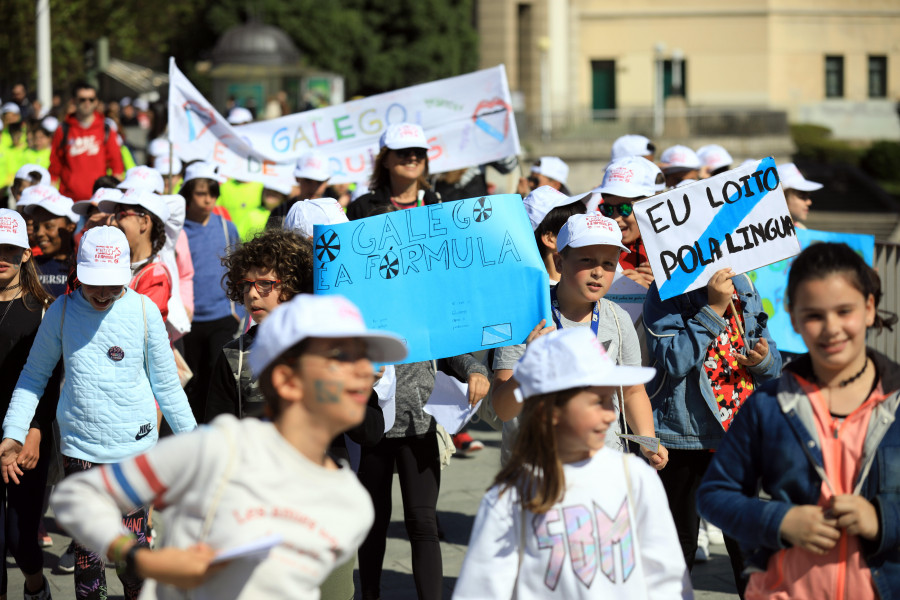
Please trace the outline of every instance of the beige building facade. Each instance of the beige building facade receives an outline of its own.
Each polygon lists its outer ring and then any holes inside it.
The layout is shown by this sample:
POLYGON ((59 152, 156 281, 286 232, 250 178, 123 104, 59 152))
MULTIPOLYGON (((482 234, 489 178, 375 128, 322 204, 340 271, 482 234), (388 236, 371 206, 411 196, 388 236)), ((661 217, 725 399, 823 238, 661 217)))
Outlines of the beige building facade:
POLYGON ((546 118, 570 114, 589 114, 597 118, 627 112, 652 112, 660 89, 663 97, 682 95, 689 110, 744 109, 785 110, 791 123, 818 123, 831 128, 836 137, 851 139, 900 139, 897 104, 900 99, 900 0, 655 0, 478 0, 477 16, 482 67, 504 63, 521 111, 546 118))

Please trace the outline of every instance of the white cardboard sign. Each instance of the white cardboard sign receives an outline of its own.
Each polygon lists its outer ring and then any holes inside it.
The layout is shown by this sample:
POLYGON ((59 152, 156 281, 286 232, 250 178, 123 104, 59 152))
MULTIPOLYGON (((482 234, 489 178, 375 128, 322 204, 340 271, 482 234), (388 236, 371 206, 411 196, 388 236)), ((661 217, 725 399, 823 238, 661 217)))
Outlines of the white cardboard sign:
POLYGON ((716 271, 730 266, 737 274, 747 272, 798 254, 800 247, 780 183, 774 159, 769 157, 758 162, 640 201, 634 205, 634 211, 662 301, 704 286, 716 271))

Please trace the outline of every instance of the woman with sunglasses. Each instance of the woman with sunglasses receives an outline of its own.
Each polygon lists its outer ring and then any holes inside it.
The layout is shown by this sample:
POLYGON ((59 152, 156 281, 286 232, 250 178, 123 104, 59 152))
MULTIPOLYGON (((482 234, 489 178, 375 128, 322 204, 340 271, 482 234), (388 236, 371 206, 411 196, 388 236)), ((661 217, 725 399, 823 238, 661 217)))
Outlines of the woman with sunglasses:
POLYGON ((664 178, 662 171, 653 163, 641 157, 624 157, 613 161, 608 165, 601 185, 593 191, 602 194, 602 202, 598 207, 598 211, 605 216, 616 221, 622 233, 622 243, 630 250, 620 255, 619 263, 623 270, 623 274, 648 289, 654 279, 633 210, 634 203, 647 197, 653 196, 663 190, 664 178))
POLYGON ((440 202, 440 198, 431 189, 427 182, 428 172, 428 143, 424 131, 418 124, 400 123, 389 126, 382 135, 380 141, 380 151, 375 160, 370 186, 371 192, 362 196, 350 204, 347 210, 347 216, 350 221, 370 216, 376 210, 387 205, 391 205, 398 209, 406 209, 440 202))

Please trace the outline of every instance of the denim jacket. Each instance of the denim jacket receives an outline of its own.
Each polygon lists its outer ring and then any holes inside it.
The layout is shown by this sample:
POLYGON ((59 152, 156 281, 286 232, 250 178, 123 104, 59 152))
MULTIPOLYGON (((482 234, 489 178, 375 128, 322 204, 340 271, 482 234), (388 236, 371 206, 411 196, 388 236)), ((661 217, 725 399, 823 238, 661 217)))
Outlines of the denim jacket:
MULTIPOLYGON (((656 376, 646 387, 652 405, 657 436, 667 448, 688 450, 715 449, 724 435, 724 429, 719 418, 719 409, 703 365, 709 346, 726 329, 726 321, 709 307, 707 292, 705 287, 662 301, 655 283, 648 290, 643 313, 650 365, 657 368, 656 376)), ((732 280, 742 305, 743 326, 751 349, 763 336, 768 341, 769 352, 761 363, 748 369, 756 384, 780 375, 782 360, 775 343, 766 327, 768 316, 763 309, 760 297, 747 275, 737 275, 732 280)))
MULTIPOLYGON (((780 379, 764 384, 739 412, 710 466, 698 491, 699 513, 741 543, 750 570, 766 570, 771 555, 787 546, 780 536, 781 523, 789 509, 796 505, 817 504, 825 473, 821 446, 817 434, 812 409, 797 380, 787 372, 780 379), (768 501, 758 498, 759 487, 772 497, 768 501)), ((896 419, 900 398, 900 366, 881 354, 870 350, 869 354, 878 367, 883 390, 890 395, 874 409, 870 417, 854 492, 868 499, 875 507, 879 521, 879 537, 872 542, 861 538, 861 548, 881 600, 900 599, 900 422, 896 419)), ((792 363, 785 370, 802 373, 811 369, 807 354, 792 363)))

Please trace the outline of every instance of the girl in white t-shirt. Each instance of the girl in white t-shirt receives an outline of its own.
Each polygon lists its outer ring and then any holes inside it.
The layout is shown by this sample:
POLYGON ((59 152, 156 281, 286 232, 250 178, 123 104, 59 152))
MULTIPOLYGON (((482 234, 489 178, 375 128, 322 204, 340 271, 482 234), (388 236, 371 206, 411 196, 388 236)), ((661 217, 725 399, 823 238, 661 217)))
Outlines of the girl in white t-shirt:
POLYGON ((556 330, 531 342, 513 372, 524 400, 521 428, 510 460, 498 475, 479 507, 469 546, 453 596, 455 600, 490 598, 544 599, 645 598, 692 598, 693 594, 664 491, 656 473, 638 458, 603 447, 608 428, 614 423, 613 386, 641 384, 653 377, 654 369, 616 366, 588 328, 556 330))
POLYGON ((50 499, 58 522, 77 539, 116 563, 125 573, 147 578, 141 598, 184 598, 184 589, 195 588, 191 597, 200 600, 319 598, 319 586, 331 570, 352 558, 372 525, 374 512, 370 498, 346 463, 335 462, 327 452, 333 438, 363 421, 374 378, 373 361, 393 363, 406 357, 406 346, 394 335, 367 330, 359 310, 344 297, 300 295, 274 308, 260 327, 248 360, 265 396, 272 423, 224 414, 194 433, 165 439, 145 455, 117 464, 106 465, 66 479, 50 499), (122 531, 120 513, 130 507, 151 502, 163 512, 166 526, 160 548, 151 550, 122 531), (223 570, 214 560, 224 551, 242 550, 223 570))

